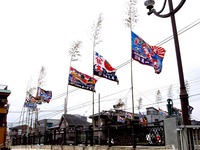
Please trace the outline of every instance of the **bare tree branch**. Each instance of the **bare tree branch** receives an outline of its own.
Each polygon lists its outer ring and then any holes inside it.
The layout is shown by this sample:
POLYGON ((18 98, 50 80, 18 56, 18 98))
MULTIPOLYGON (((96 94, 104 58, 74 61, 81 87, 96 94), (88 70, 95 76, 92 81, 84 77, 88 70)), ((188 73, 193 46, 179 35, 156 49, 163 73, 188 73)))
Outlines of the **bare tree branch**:
POLYGON ((163 98, 159 89, 156 94, 156 102, 157 104, 161 103, 161 102, 163 98))
POLYGON ((31 81, 29 81, 26 93, 26 97, 28 98, 34 94, 36 89, 35 87, 31 87, 32 79, 29 80, 31 81))
POLYGON ((142 106, 142 101, 144 100, 140 97, 138 100, 138 110, 140 110, 142 106))
POLYGON ((172 90, 173 86, 171 84, 168 90, 168 99, 173 99, 173 91, 172 90))
POLYGON ((31 87, 31 89, 30 87, 26 93, 27 97, 30 97, 28 96, 33 95, 36 89, 35 87, 31 87))
POLYGON ((186 79, 185 81, 185 85, 188 96, 189 94, 190 86, 188 81, 186 79))
POLYGON ((74 41, 71 46, 70 51, 69 49, 69 54, 71 57, 71 61, 78 61, 80 56, 81 56, 79 49, 82 45, 82 41, 74 41))
POLYGON ((94 46, 93 44, 94 47, 98 45, 98 44, 102 42, 102 40, 100 40, 100 37, 102 25, 103 18, 101 13, 98 18, 98 19, 97 23, 94 23, 92 27, 92 36, 91 40, 94 41, 94 46))
POLYGON ((124 19, 125 25, 127 27, 131 29, 132 31, 135 25, 136 22, 137 24, 138 20, 138 13, 136 5, 137 4, 137 0, 130 0, 130 2, 126 5, 128 5, 127 10, 125 13, 127 17, 127 18, 124 19))
POLYGON ((45 83, 44 79, 46 76, 46 70, 44 66, 42 66, 42 67, 39 74, 38 83, 38 87, 42 87, 45 83))

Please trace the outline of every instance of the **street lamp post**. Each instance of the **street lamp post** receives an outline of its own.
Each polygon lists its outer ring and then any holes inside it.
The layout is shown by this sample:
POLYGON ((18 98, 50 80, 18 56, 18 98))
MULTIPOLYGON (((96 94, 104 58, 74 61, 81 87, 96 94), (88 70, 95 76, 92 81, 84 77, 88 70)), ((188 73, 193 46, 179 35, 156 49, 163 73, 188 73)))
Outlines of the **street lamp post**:
POLYGON ((165 14, 161 14, 165 8, 167 0, 164 0, 163 6, 161 10, 158 12, 153 8, 155 3, 155 1, 153 0, 146 0, 144 4, 149 10, 150 11, 146 14, 150 15, 153 13, 157 16, 163 18, 165 18, 170 17, 171 19, 172 28, 173 32, 174 41, 176 54, 177 62, 179 76, 180 88, 180 96, 182 112, 183 124, 186 125, 190 125, 191 123, 189 117, 189 113, 188 108, 189 104, 188 99, 188 95, 186 90, 184 78, 182 64, 180 50, 178 36, 176 24, 175 18, 175 14, 184 4, 186 0, 181 0, 181 1, 177 6, 176 8, 173 8, 173 5, 172 0, 168 0, 169 8, 169 13, 165 14))

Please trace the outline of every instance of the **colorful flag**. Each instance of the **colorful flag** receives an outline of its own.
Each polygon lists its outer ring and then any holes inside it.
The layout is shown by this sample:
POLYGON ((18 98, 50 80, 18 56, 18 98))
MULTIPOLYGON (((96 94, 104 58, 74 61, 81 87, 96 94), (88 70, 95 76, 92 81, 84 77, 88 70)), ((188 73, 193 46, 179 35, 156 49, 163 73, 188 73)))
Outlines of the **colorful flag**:
POLYGON ((38 88, 37 95, 37 99, 41 100, 41 101, 49 103, 52 97, 52 91, 46 91, 43 89, 39 87, 38 88))
POLYGON ((189 105, 188 107, 189 111, 189 115, 190 113, 191 115, 194 108, 193 107, 189 105))
POLYGON ((125 122, 125 118, 122 117, 118 115, 117 118, 117 122, 125 123, 123 122, 125 122))
POLYGON ((133 118, 132 114, 128 112, 126 112, 125 118, 132 120, 133 118))
POLYGON ((30 94, 29 93, 29 97, 27 97, 25 102, 27 103, 31 103, 42 104, 42 101, 36 97, 35 97, 30 94))
POLYGON ((158 108, 159 114, 165 117, 168 115, 168 112, 165 111, 160 108, 158 108))
POLYGON ((26 107, 32 110, 35 110, 37 107, 36 101, 35 103, 32 98, 29 98, 27 96, 24 104, 24 107, 26 107))
POLYGON ((37 98, 38 97, 30 96, 29 99, 30 99, 32 103, 41 104, 42 104, 42 100, 37 98))
POLYGON ((142 126, 146 126, 147 124, 147 119, 143 116, 145 115, 140 114, 142 113, 140 111, 139 114, 140 124, 142 124, 142 126))
POLYGON ((26 107, 34 111, 37 107, 37 104, 35 103, 26 103, 25 101, 24 106, 25 107, 26 107))
POLYGON ((109 80, 116 81, 118 83, 119 81, 116 75, 115 76, 116 69, 112 67, 108 61, 106 60, 100 55, 96 52, 95 51, 94 60, 94 66, 93 71, 94 69, 94 75, 105 78, 109 80))
POLYGON ((172 108, 173 110, 172 109, 173 113, 172 115, 176 115, 181 116, 182 114, 182 110, 179 109, 173 106, 172 108))
POLYGON ((76 87, 91 91, 95 92, 95 85, 97 81, 96 79, 88 75, 82 73, 78 71, 72 67, 70 67, 69 80, 68 78, 69 83, 68 84, 76 87))
POLYGON ((148 44, 140 37, 133 32, 131 32, 132 40, 132 58, 142 64, 152 66, 154 68, 155 72, 155 73, 159 74, 162 70, 162 63, 165 53, 166 52, 164 48, 156 46, 151 46, 148 44))

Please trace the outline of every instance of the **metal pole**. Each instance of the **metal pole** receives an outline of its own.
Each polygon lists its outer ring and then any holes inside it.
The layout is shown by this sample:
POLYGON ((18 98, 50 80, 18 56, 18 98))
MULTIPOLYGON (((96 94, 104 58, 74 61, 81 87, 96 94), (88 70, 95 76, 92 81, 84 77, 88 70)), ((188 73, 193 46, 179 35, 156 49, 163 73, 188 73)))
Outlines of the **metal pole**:
MULTIPOLYGON (((186 125, 190 125, 191 123, 189 119, 189 113, 188 108, 189 104, 188 100, 188 96, 185 85, 184 77, 183 73, 181 57, 180 52, 179 42, 178 37, 177 31, 175 18, 174 13, 171 13, 170 18, 171 16, 171 21, 173 33, 174 39, 175 48, 177 60, 178 71, 179 75, 180 85, 180 96, 182 112, 183 124, 186 125)), ((170 13, 171 12, 173 12, 173 7, 172 0, 168 0, 169 6, 170 13)))

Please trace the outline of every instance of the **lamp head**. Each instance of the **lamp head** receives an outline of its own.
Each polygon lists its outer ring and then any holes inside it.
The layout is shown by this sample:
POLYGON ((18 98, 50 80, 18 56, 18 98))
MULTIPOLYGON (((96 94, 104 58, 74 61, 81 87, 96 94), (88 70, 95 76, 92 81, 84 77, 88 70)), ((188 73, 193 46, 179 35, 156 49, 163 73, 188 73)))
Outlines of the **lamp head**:
POLYGON ((155 2, 154 0, 147 0, 144 2, 144 6, 145 5, 148 10, 149 8, 149 12, 153 9, 155 2))

